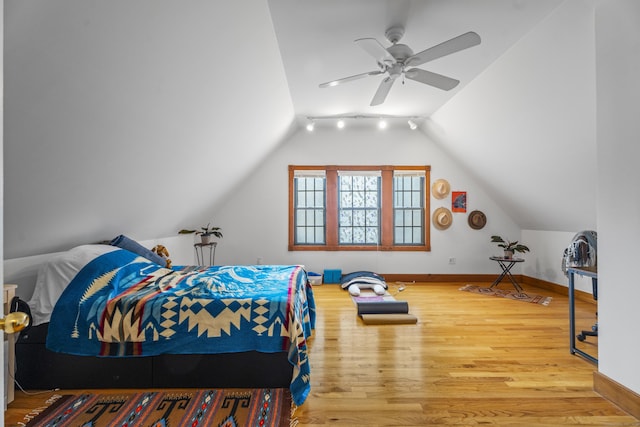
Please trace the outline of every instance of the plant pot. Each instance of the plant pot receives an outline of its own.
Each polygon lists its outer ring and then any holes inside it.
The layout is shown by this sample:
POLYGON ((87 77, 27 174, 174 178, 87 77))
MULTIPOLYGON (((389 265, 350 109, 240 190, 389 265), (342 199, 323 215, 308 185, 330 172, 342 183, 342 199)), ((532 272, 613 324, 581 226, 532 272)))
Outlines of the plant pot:
POLYGON ((510 250, 504 250, 504 258, 507 259, 512 259, 514 254, 514 251, 510 250))
POLYGON ((204 244, 209 244, 211 241, 211 235, 205 234, 203 234, 199 237, 201 237, 201 243, 204 244))

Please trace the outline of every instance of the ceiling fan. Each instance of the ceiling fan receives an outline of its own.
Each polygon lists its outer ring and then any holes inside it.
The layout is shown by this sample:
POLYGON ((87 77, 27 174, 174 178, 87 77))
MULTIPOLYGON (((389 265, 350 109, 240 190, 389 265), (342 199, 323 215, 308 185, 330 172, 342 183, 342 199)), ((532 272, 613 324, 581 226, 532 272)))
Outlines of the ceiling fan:
POLYGON ((409 46, 398 43, 404 34, 404 26, 391 26, 385 33, 386 38, 392 45, 387 49, 374 38, 366 38, 356 39, 355 43, 374 58, 377 62, 379 69, 319 84, 320 88, 330 87, 369 76, 384 74, 389 74, 381 82, 370 104, 372 106, 382 104, 385 100, 396 79, 402 75, 409 79, 444 90, 451 90, 459 84, 459 80, 414 67, 439 58, 480 44, 481 40, 479 35, 473 31, 465 33, 415 54, 409 46))

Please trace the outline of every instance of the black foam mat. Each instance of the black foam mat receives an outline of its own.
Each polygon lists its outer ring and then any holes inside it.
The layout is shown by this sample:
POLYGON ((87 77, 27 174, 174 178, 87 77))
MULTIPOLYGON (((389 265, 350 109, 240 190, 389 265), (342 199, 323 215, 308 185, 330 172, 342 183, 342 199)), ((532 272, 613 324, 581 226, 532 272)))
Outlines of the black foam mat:
POLYGON ((369 314, 405 314, 409 312, 408 301, 401 301, 391 300, 389 301, 357 302, 358 315, 369 314))

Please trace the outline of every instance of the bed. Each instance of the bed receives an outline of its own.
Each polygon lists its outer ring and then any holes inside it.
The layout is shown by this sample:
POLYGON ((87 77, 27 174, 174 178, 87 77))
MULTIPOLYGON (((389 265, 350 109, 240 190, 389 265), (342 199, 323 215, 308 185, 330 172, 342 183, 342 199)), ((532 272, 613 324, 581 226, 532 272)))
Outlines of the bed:
POLYGON ((33 296, 29 302, 34 326, 20 336, 16 345, 17 363, 16 378, 22 387, 42 389, 55 388, 262 387, 289 387, 295 404, 303 404, 310 390, 310 372, 307 343, 315 326, 315 305, 312 290, 303 267, 298 265, 220 266, 176 266, 167 268, 128 250, 108 245, 81 245, 51 260, 40 270, 33 296))

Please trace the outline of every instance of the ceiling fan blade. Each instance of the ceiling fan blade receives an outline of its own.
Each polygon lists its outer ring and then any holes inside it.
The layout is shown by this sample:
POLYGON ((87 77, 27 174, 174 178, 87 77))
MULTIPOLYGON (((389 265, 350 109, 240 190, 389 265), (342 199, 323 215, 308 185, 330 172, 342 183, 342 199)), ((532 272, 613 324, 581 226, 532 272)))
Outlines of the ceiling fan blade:
POLYGON ((409 79, 413 80, 444 90, 450 90, 456 87, 460 82, 458 80, 435 73, 428 71, 416 68, 411 69, 406 71, 405 76, 409 79))
POLYGON ((318 86, 321 88, 332 87, 343 83, 373 75, 378 75, 384 72, 379 70, 375 70, 373 71, 367 72, 347 77, 327 82, 323 83, 318 86))
POLYGON ((474 32, 468 32, 444 42, 420 52, 408 58, 405 62, 405 66, 416 66, 459 51, 475 46, 481 43, 480 36, 474 32))
POLYGON ((361 38, 354 41, 356 43, 364 50, 368 53, 375 58, 378 63, 384 65, 392 65, 396 63, 396 59, 374 38, 361 38))
POLYGON ((395 81, 396 77, 390 76, 384 79, 380 84, 369 106, 375 106, 383 103, 385 100, 392 86, 395 81))

